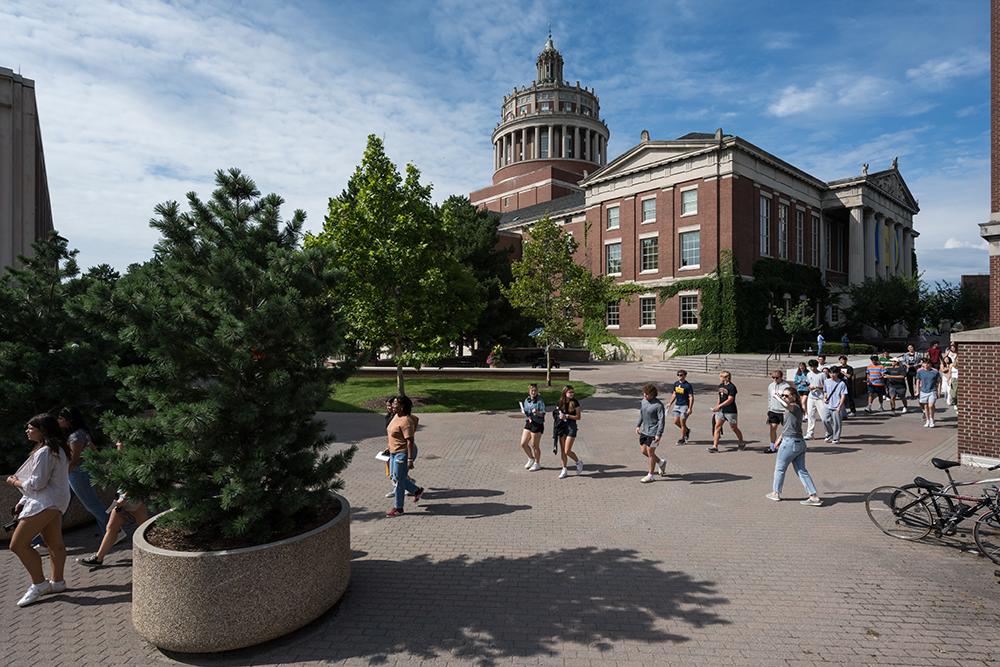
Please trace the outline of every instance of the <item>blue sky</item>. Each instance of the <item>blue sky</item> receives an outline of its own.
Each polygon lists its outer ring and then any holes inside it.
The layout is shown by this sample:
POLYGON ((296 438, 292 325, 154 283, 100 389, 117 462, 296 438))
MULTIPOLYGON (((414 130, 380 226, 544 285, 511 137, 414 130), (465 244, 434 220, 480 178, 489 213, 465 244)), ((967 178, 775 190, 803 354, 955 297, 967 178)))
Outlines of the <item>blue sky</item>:
POLYGON ((722 127, 826 180, 859 173, 862 161, 881 170, 898 154, 901 171, 923 209, 916 219, 918 264, 929 281, 989 270, 977 225, 989 216, 989 83, 988 2, 841 2, 835 3, 678 1, 654 3, 472 2, 196 2, 64 3, 39 0, 6 0, 0 7, 0 63, 35 79, 56 225, 80 250, 84 266, 106 262, 121 268, 149 257, 155 236, 147 224, 155 204, 195 190, 207 196, 215 169, 239 165, 265 190, 281 193, 291 208, 304 208, 310 229, 320 228, 328 197, 340 193, 359 158, 368 132, 384 135, 388 151, 399 164, 413 160, 440 199, 490 183, 491 134, 504 92, 533 80, 535 59, 549 28, 566 61, 565 78, 596 88, 611 134, 609 156, 631 148, 645 128, 658 140, 722 127))

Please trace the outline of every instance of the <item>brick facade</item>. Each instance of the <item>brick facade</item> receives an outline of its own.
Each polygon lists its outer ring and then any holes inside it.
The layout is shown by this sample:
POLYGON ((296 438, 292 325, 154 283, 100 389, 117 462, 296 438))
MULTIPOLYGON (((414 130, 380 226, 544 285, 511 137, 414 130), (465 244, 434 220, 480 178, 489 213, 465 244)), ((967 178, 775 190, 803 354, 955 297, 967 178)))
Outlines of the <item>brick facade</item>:
POLYGON ((1000 376, 1000 343, 979 342, 975 343, 960 342, 958 351, 960 371, 958 383, 958 454, 994 458, 1000 458, 1000 403, 994 399, 997 380, 1000 376))
POLYGON ((990 260, 989 302, 989 318, 990 326, 995 327, 1000 326, 1000 255, 991 255, 990 260))

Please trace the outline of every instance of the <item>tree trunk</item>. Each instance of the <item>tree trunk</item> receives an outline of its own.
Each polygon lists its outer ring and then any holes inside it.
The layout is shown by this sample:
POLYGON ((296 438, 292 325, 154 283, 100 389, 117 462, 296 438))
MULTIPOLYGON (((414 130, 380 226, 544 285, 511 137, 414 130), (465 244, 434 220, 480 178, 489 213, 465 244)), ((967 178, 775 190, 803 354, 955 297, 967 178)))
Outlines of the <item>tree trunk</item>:
POLYGON ((793 352, 794 339, 794 335, 793 335, 790 340, 789 349, 788 348, 788 353, 790 356, 793 352))
POLYGON ((403 369, 401 361, 397 361, 396 371, 397 391, 397 395, 405 395, 404 384, 403 369))
POLYGON ((551 346, 547 344, 546 349, 546 385, 551 388, 551 371, 552 367, 551 352, 551 346))

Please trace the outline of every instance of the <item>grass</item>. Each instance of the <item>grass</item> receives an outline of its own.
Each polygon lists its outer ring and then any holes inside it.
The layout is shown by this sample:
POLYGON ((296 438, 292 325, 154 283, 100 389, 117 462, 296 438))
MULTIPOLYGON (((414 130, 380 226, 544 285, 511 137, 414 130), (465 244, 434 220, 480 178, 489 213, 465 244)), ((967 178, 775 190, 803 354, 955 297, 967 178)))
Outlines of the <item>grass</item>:
MULTIPOLYGON (((407 379, 405 385, 407 395, 414 400, 416 411, 424 413, 496 411, 512 411, 516 409, 516 404, 527 396, 528 381, 481 378, 467 379, 451 378, 407 379)), ((322 409, 326 411, 343 412, 383 412, 385 397, 396 394, 395 376, 388 378, 350 378, 346 383, 335 386, 322 409)), ((541 383, 539 388, 546 405, 556 405, 563 385, 554 383, 550 388, 541 383)), ((577 399, 583 399, 593 395, 595 391, 594 386, 581 382, 573 382, 577 399)))

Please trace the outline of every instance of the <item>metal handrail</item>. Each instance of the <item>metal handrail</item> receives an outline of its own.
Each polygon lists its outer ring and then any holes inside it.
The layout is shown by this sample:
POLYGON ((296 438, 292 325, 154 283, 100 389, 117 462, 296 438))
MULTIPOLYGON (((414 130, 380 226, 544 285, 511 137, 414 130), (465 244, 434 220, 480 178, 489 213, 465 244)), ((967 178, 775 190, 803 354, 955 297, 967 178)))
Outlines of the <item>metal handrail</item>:
POLYGON ((779 343, 772 351, 767 357, 765 361, 765 366, 766 374, 770 374, 770 365, 769 363, 772 358, 774 358, 776 362, 780 362, 781 358, 781 346, 779 343))
MULTIPOLYGON (((707 374, 708 370, 708 359, 711 355, 715 353, 714 349, 708 353, 704 356, 704 363, 705 371, 707 374)), ((721 351, 720 354, 720 359, 721 357, 721 351)))

